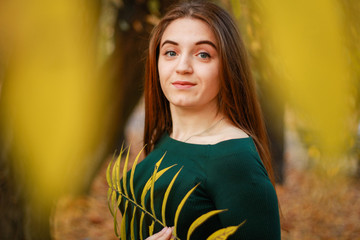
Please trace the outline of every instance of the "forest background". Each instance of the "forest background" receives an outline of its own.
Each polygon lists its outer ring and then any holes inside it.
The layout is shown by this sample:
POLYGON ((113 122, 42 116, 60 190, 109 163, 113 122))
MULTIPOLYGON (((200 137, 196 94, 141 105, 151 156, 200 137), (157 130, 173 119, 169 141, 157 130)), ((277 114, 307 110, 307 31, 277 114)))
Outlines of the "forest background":
MULTIPOLYGON (((0 239, 115 239, 113 221, 106 205, 106 187, 104 169, 115 150, 120 148, 122 142, 133 143, 135 152, 141 146, 142 124, 142 106, 141 101, 145 51, 151 30, 170 4, 177 1, 153 0, 31 0, 14 0, 0 2, 0 239)), ((360 239, 360 192, 359 188, 360 166, 360 129, 359 125, 360 79, 360 2, 356 0, 275 1, 217 0, 218 4, 229 10, 237 21, 248 50, 272 145, 272 149, 278 184, 277 188, 284 217, 283 239, 360 239)))

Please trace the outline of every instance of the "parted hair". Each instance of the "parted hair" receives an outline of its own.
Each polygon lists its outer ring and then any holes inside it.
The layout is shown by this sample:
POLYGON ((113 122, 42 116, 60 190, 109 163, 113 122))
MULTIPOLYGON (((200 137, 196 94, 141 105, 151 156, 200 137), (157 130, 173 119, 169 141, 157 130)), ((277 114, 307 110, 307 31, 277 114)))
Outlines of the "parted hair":
POLYGON ((146 145, 145 150, 146 155, 150 153, 157 142, 166 131, 170 135, 172 131, 172 120, 170 110, 169 103, 162 91, 159 80, 158 67, 159 47, 163 33, 172 21, 182 18, 189 18, 200 20, 208 24, 215 36, 218 44, 218 50, 220 66, 220 88, 218 96, 218 101, 219 111, 232 121, 232 123, 253 138, 257 149, 271 181, 274 186, 274 179, 272 170, 268 139, 264 122, 259 102, 257 97, 254 80, 252 76, 246 51, 238 29, 230 14, 220 7, 215 4, 208 1, 185 1, 172 6, 151 33, 149 47, 147 55, 145 82, 145 118, 144 141, 146 145))

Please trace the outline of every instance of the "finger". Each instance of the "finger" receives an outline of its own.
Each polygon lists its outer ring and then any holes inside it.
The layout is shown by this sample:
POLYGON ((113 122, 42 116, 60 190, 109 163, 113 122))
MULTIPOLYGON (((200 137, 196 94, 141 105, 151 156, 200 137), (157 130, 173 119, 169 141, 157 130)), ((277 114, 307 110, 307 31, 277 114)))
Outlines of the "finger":
POLYGON ((165 227, 161 230, 161 231, 145 239, 146 240, 155 240, 159 239, 159 237, 163 236, 167 230, 169 228, 165 227))
POLYGON ((167 229, 163 235, 159 238, 157 239, 160 240, 170 240, 172 237, 172 230, 173 232, 172 228, 167 228, 167 229))
MULTIPOLYGON (((177 238, 173 235, 172 234, 170 240, 175 240, 177 238)), ((175 226, 171 227, 171 232, 173 232, 174 228, 174 227, 175 226)))

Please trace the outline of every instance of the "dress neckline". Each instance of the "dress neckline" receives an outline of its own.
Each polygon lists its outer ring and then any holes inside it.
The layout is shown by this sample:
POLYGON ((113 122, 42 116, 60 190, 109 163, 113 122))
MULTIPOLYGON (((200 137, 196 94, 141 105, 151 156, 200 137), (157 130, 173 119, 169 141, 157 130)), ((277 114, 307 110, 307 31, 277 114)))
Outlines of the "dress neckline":
POLYGON ((219 142, 215 144, 200 144, 188 143, 176 140, 170 137, 168 133, 164 133, 160 140, 157 143, 154 150, 156 149, 173 154, 176 153, 186 156, 209 156, 210 153, 213 156, 224 156, 231 153, 235 152, 250 151, 257 151, 252 137, 230 139, 219 142))
POLYGON ((240 143, 246 143, 250 142, 253 143, 253 140, 251 136, 243 138, 237 138, 225 140, 214 144, 205 144, 189 143, 181 141, 171 138, 169 134, 168 133, 164 133, 157 145, 159 146, 166 147, 166 148, 173 147, 181 149, 196 150, 204 149, 208 149, 209 147, 217 149, 218 148, 228 147, 233 145, 235 144, 236 145, 240 143))
POLYGON ((162 137, 163 139, 168 141, 171 142, 178 144, 192 145, 197 146, 213 146, 225 144, 228 142, 236 141, 251 140, 252 140, 251 136, 246 137, 242 138, 236 138, 224 140, 213 144, 208 144, 190 143, 186 142, 177 140, 171 137, 170 136, 168 133, 164 133, 163 137, 162 137))

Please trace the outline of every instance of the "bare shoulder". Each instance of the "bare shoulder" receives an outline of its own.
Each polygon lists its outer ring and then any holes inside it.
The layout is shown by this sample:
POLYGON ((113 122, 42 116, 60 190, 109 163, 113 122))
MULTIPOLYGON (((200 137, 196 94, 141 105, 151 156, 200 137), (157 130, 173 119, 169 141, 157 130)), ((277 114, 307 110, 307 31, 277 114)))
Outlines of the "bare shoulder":
POLYGON ((229 120, 225 120, 219 125, 210 132, 207 133, 207 134, 195 136, 190 139, 187 143, 204 144, 214 144, 228 140, 235 139, 248 138, 249 136, 241 129, 232 124, 229 120))
POLYGON ((218 139, 217 139, 219 142, 233 139, 248 138, 249 136, 241 129, 234 125, 229 121, 225 121, 221 128, 218 132, 218 139))
POLYGON ((245 138, 249 137, 243 130, 231 124, 226 124, 221 132, 222 137, 226 139, 232 139, 245 138))

